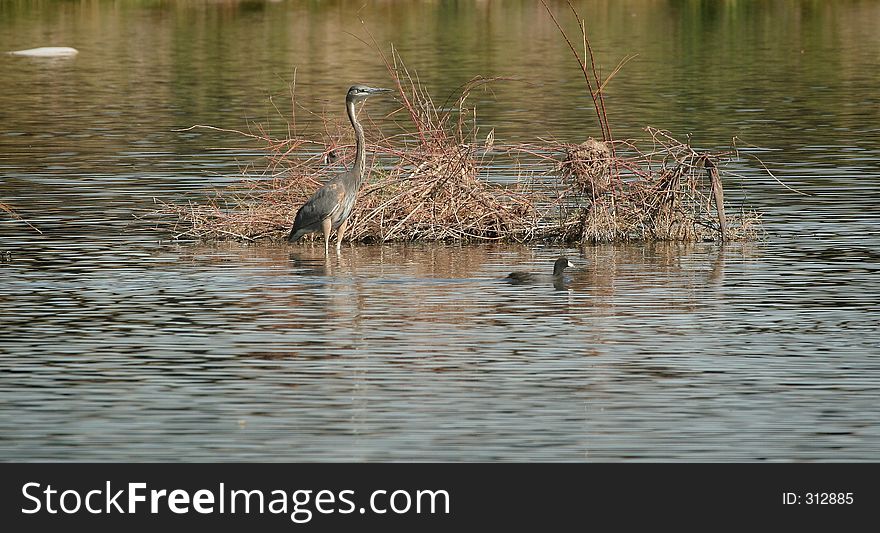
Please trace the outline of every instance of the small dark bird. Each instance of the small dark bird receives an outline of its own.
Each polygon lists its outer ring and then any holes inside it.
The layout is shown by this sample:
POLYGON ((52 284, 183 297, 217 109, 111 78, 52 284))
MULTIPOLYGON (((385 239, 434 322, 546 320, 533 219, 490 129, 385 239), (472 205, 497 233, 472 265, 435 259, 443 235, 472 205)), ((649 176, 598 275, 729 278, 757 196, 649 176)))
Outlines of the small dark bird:
POLYGON ((508 275, 506 279, 509 282, 518 284, 523 283, 534 283, 551 282, 555 284, 560 283, 563 279, 563 273, 566 268, 575 267, 566 257, 560 257, 555 261, 552 275, 548 274, 542 274, 518 271, 513 272, 508 275))
POLYGON ((295 242, 307 233, 322 231, 325 239, 325 255, 329 255, 329 236, 334 229, 337 233, 336 249, 338 253, 347 226, 347 222, 356 200, 358 191, 364 178, 365 162, 365 139, 363 129, 356 117, 355 103, 362 101, 374 94, 391 91, 390 89, 374 88, 361 85, 353 85, 348 91, 346 98, 346 107, 349 119, 355 132, 356 142, 356 153, 355 160, 351 168, 332 178, 313 194, 297 212, 294 223, 288 237, 289 242, 295 242))

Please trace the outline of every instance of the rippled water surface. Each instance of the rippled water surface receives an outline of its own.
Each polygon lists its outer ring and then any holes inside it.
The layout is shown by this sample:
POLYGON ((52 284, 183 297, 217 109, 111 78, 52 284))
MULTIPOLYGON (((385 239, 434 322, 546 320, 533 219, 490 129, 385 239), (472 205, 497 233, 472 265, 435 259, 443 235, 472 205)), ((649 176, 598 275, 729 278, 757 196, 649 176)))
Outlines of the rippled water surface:
MULTIPOLYGON (((358 12, 379 42, 393 42, 433 93, 444 96, 476 75, 515 77, 477 96, 481 128, 501 140, 578 139, 597 134, 577 66, 540 5, 530 2, 365 2, 299 2, 0 2, 0 51, 55 45, 79 48, 76 58, 46 61, 0 55, 0 201, 43 233, 0 210, 0 460, 232 460, 867 461, 880 461, 880 336, 877 310, 880 261, 880 105, 875 74, 880 58, 880 2, 673 2, 596 0, 576 4, 588 20, 598 58, 608 72, 627 54, 638 54, 608 85, 610 118, 618 136, 639 137, 645 124, 667 129, 703 148, 756 145, 728 168, 731 206, 762 210, 768 239, 757 243, 641 244, 560 248, 542 245, 351 245, 327 260, 315 245, 175 243, 136 216, 159 199, 192 198, 237 178, 243 165, 261 166, 258 146, 237 135, 205 130, 179 131, 196 123, 241 130, 256 122, 283 128, 294 76, 298 102, 341 119, 343 90, 353 82, 387 82, 382 62, 366 44, 358 12), (564 285, 512 286, 502 280, 511 269, 545 270, 562 253, 576 263, 564 285), (759 157, 794 193, 766 174, 752 154, 759 157)), ((297 124, 322 141, 318 119, 300 109, 297 124)), ((396 103, 377 100, 369 106, 379 128, 396 103)), ((509 178, 501 166, 491 178, 509 178)))

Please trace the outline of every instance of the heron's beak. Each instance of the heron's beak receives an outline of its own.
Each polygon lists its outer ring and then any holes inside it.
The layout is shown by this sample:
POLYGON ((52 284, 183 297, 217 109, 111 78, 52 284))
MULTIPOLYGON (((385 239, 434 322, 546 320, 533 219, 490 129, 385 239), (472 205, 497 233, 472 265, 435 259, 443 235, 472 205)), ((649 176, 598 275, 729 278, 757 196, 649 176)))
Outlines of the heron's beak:
POLYGON ((569 268, 573 268, 576 266, 570 261, 568 261, 567 267, 569 268))
POLYGON ((391 92, 392 90, 391 89, 383 88, 376 88, 371 87, 364 89, 371 94, 375 94, 387 92, 391 92))

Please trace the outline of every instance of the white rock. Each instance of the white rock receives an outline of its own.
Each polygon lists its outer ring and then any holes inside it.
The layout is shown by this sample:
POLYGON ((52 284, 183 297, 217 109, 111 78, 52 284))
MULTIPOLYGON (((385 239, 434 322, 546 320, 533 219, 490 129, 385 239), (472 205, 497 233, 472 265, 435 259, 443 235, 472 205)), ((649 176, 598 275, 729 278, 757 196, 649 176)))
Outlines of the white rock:
POLYGON ((11 55, 33 57, 67 57, 76 55, 79 51, 74 48, 68 47, 41 47, 37 48, 7 52, 11 55))

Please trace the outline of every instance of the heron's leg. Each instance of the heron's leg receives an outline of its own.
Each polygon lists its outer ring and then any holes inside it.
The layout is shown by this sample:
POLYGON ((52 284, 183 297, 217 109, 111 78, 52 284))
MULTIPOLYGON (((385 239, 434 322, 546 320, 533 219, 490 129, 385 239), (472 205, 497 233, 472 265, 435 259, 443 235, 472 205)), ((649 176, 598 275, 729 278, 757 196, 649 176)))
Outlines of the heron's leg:
POLYGON ((325 240, 325 256, 329 254, 329 241, 331 233, 332 227, 332 222, 330 217, 326 217, 322 222, 322 228, 325 240))
POLYGON ((348 221, 346 218, 339 227, 337 231, 337 239, 336 248, 338 252, 341 248, 341 243, 345 232, 347 228, 348 221))

